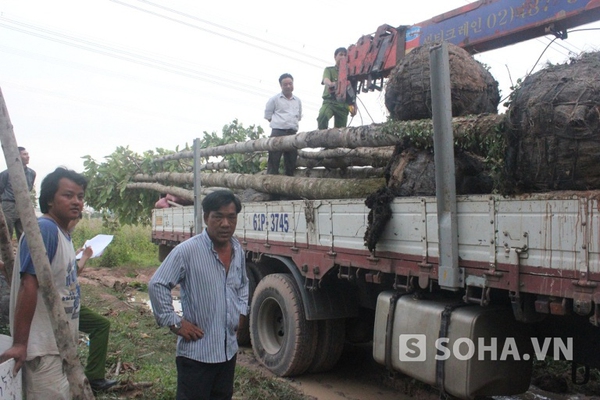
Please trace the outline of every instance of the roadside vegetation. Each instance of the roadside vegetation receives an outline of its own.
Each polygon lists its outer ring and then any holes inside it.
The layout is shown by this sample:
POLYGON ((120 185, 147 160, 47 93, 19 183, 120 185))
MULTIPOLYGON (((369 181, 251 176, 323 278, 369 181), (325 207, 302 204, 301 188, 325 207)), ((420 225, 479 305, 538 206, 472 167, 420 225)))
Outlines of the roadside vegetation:
MULTIPOLYGON (((113 241, 100 258, 91 260, 87 266, 113 268, 117 272, 134 280, 128 286, 108 287, 104 281, 97 285, 82 285, 82 303, 110 319, 111 329, 106 369, 108 379, 118 379, 121 383, 119 391, 98 394, 97 399, 106 399, 129 398, 165 400, 175 399, 176 381, 175 351, 176 337, 164 328, 158 328, 151 312, 147 306, 139 302, 131 302, 130 297, 144 297, 147 290, 146 282, 135 282, 139 270, 158 266, 156 246, 150 243, 150 227, 131 226, 103 225, 100 219, 83 219, 73 233, 74 246, 81 246, 86 240, 100 233, 115 235, 113 241)), ((236 370, 234 399, 266 399, 301 400, 306 398, 283 380, 266 376, 259 371, 238 365, 236 370)), ((88 354, 87 337, 81 334, 78 346, 78 353, 84 365, 88 354)))
POLYGON ((116 220, 84 217, 78 224, 72 234, 73 243, 76 249, 81 247, 88 240, 99 234, 113 235, 113 239, 111 243, 104 252, 101 257, 90 259, 86 265, 94 267, 114 267, 119 266, 142 267, 157 267, 159 263, 157 256, 158 246, 151 243, 151 234, 150 227, 137 225, 120 225, 116 220))

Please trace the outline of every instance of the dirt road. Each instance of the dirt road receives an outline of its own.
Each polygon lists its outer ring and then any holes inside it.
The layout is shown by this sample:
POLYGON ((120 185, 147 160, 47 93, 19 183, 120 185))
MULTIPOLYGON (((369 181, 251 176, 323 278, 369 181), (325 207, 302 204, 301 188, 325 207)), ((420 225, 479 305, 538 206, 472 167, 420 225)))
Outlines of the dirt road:
MULTIPOLYGON (((307 395, 316 399, 331 400, 341 399, 350 400, 398 400, 413 399, 430 400, 439 399, 438 395, 420 390, 416 390, 414 385, 408 385, 404 389, 398 388, 394 389, 392 381, 385 369, 374 361, 371 355, 372 350, 370 345, 359 345, 355 346, 347 346, 340 360, 330 372, 315 374, 307 374, 292 378, 279 378, 289 383, 307 395), (384 380, 388 380, 387 384, 384 380)), ((250 347, 243 347, 238 355, 238 362, 247 367, 260 369, 265 375, 273 376, 270 372, 258 364, 250 347)), ((398 381, 394 383, 404 388, 404 383, 398 381)))

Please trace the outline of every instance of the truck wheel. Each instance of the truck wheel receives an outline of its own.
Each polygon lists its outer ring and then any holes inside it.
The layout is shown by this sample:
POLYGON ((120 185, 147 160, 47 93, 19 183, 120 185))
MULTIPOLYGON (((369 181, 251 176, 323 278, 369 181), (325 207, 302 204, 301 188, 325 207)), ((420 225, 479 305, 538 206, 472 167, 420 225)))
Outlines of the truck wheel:
POLYGON ((314 373, 329 371, 338 361, 344 349, 345 335, 345 319, 328 319, 317 321, 318 328, 318 332, 316 348, 318 349, 307 372, 314 373))
POLYGON ((302 374, 310 365, 316 350, 317 326, 316 322, 306 320, 300 293, 291 276, 286 274, 271 274, 263 278, 259 283, 255 291, 251 309, 250 328, 252 345, 256 358, 269 370, 279 376, 290 376, 302 374))
POLYGON ((172 249, 172 247, 164 244, 160 244, 158 248, 158 258, 160 262, 163 262, 164 260, 168 255, 172 249))
MULTIPOLYGON (((249 321, 249 317, 244 315, 240 315, 240 318, 237 333, 237 339, 238 345, 243 346, 248 346, 251 341, 250 334, 249 321)), ((249 286, 248 299, 248 304, 251 304, 252 298, 257 284, 255 276, 251 269, 251 267, 248 262, 246 265, 246 271, 248 279, 249 286)))

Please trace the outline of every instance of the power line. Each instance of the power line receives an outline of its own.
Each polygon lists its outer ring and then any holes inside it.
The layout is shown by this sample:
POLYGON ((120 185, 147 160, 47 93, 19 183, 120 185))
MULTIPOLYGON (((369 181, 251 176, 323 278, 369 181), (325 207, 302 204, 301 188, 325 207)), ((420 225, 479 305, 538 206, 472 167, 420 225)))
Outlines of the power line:
MULTIPOLYGON (((291 59, 307 65, 315 67, 320 69, 327 62, 304 53, 303 56, 320 61, 320 65, 289 55, 285 55, 273 48, 263 46, 247 41, 243 40, 224 34, 193 24, 153 11, 117 0, 111 0, 112 2, 168 20, 190 27, 197 29, 228 39, 250 46, 257 48, 264 51, 291 59)), ((198 21, 210 24, 219 28, 230 31, 263 43, 276 47, 285 51, 289 51, 288 48, 272 42, 222 26, 176 10, 143 0, 137 0, 164 10, 198 21)))
POLYGON ((122 50, 117 48, 83 39, 77 38, 58 32, 10 19, 0 16, 0 26, 16 31, 73 47, 133 63, 175 74, 212 83, 217 82, 221 85, 232 89, 239 90, 256 95, 259 91, 265 96, 271 95, 270 91, 243 83, 235 82, 228 78, 203 72, 195 68, 188 68, 172 62, 168 62, 130 51, 122 50))
MULTIPOLYGON (((19 32, 84 50, 167 72, 211 83, 219 82, 220 86, 248 93, 263 98, 269 97, 273 95, 271 91, 264 88, 233 80, 229 72, 226 76, 200 71, 211 67, 200 66, 186 61, 174 59, 166 62, 164 56, 155 54, 147 55, 128 49, 102 43, 96 40, 91 40, 73 36, 36 25, 12 19, 2 15, 0 19, 0 26, 19 32), (189 67, 184 66, 186 63, 189 67)), ((317 108, 316 103, 305 102, 308 108, 317 108)), ((244 79, 249 80, 256 78, 240 76, 244 79)))
MULTIPOLYGON (((205 23, 224 30, 264 43, 270 46, 276 47, 284 51, 291 51, 288 46, 284 45, 258 37, 239 30, 234 29, 228 26, 219 24, 209 20, 200 18, 188 13, 183 12, 157 4, 148 0, 136 0, 139 2, 147 4, 194 20, 205 23)), ((321 64, 329 62, 317 57, 316 57, 306 53, 301 53, 302 56, 319 62, 321 64)), ((111 1, 123 4, 123 2, 116 0, 111 0, 111 1)))

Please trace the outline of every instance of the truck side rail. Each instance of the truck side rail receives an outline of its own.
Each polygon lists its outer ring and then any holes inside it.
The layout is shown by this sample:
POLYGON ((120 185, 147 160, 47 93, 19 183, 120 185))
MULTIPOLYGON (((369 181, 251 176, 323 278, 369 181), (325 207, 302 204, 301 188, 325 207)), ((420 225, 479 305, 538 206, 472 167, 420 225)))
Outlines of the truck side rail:
MULTIPOLYGON (((597 286, 600 279, 600 231, 598 192, 559 192, 555 193, 526 195, 510 198, 492 195, 459 196, 457 200, 459 243, 459 263, 464 272, 464 287, 497 288, 518 294, 522 292, 567 298, 583 298, 587 301, 600 300, 600 292, 597 286)), ((363 242, 369 211, 362 199, 348 200, 325 200, 246 203, 239 217, 236 234, 247 250, 259 254, 275 254, 290 257, 301 270, 306 279, 318 281, 332 268, 339 267, 363 271, 368 281, 377 282, 382 274, 417 278, 423 288, 438 278, 438 237, 435 197, 396 198, 392 205, 393 214, 375 251, 369 252, 363 242)))

